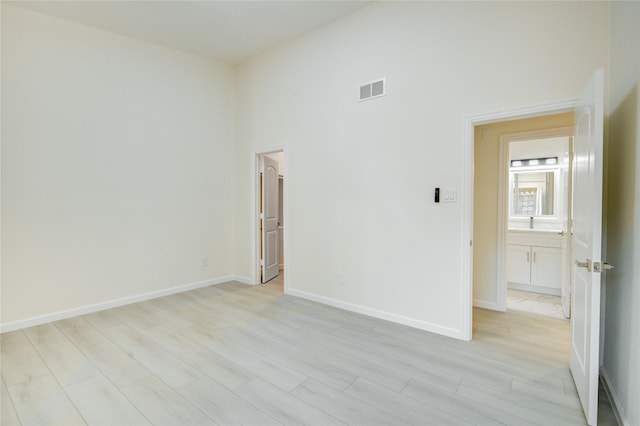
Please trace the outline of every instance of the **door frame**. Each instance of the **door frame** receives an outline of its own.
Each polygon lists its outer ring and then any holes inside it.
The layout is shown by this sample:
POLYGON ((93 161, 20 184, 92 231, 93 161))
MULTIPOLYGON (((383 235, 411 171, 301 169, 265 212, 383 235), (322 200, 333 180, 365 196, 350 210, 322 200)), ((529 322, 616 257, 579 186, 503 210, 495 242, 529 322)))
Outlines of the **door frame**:
POLYGON ((463 141, 461 153, 462 169, 462 193, 461 202, 462 216, 461 231, 462 283, 462 306, 460 314, 461 324, 460 334, 462 339, 468 341, 472 340, 473 320, 473 225, 474 213, 473 209, 474 191, 474 145, 475 141, 474 132, 475 126, 505 121, 542 116, 573 111, 579 100, 576 98, 560 101, 486 113, 465 116, 463 120, 463 141))
POLYGON ((287 224, 283 230, 283 252, 284 262, 288 277, 284 281, 284 293, 288 291, 290 279, 290 274, 291 264, 289 260, 289 237, 290 221, 288 196, 290 173, 288 165, 288 150, 287 146, 277 146, 251 152, 251 161, 253 164, 253 177, 251 180, 251 199, 250 204, 251 214, 250 235, 252 243, 251 246, 251 284, 256 285, 261 285, 260 274, 260 189, 261 157, 265 155, 279 152, 283 152, 283 164, 286 175, 283 180, 283 190, 281 195, 283 198, 283 223, 287 224))

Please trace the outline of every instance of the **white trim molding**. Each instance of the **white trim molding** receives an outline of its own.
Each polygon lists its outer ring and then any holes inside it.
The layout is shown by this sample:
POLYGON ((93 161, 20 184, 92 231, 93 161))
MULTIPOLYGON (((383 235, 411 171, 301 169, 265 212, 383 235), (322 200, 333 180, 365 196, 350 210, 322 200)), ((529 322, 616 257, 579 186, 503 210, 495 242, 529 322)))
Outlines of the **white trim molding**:
POLYGON ((459 329, 450 328, 427 322, 418 320, 403 316, 339 300, 295 289, 289 288, 287 294, 341 309, 396 323, 412 327, 418 329, 453 338, 461 339, 461 334, 459 329))
POLYGON ((489 301, 474 299, 473 302, 473 306, 476 307, 490 310, 504 312, 506 311, 506 307, 502 307, 497 303, 490 301, 489 301))
POLYGON ((249 280, 245 277, 229 275, 220 277, 150 292, 121 298, 99 303, 63 310, 25 319, 2 324, 0 324, 0 333, 8 332, 52 322, 122 306, 149 300, 161 297, 184 292, 200 288, 219 284, 231 281, 238 281, 249 284, 249 280))
POLYGON ((473 307, 473 226, 474 142, 474 126, 497 122, 535 117, 540 116, 572 111, 577 103, 577 99, 568 99, 559 101, 487 113, 467 115, 463 117, 463 130, 461 155, 462 173, 461 210, 461 257, 462 261, 461 276, 461 297, 462 301, 460 314, 461 322, 460 338, 464 340, 471 340, 473 325, 472 311, 473 307))
POLYGON ((245 276, 235 275, 230 275, 229 278, 229 280, 231 280, 239 282, 243 284, 253 285, 254 284, 251 279, 251 278, 245 276))
POLYGON ((602 366, 600 369, 600 377, 603 388, 608 398, 617 421, 618 425, 623 426, 631 426, 631 424, 626 416, 622 405, 615 391, 608 374, 602 366))

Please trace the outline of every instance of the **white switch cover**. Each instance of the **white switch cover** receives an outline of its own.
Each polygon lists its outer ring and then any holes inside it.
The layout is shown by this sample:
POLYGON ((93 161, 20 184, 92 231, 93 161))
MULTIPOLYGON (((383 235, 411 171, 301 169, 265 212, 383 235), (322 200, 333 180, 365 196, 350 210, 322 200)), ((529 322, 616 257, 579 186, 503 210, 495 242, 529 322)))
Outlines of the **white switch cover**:
POLYGON ((453 203, 457 201, 457 193, 456 189, 452 188, 444 188, 442 192, 441 201, 447 203, 453 203))

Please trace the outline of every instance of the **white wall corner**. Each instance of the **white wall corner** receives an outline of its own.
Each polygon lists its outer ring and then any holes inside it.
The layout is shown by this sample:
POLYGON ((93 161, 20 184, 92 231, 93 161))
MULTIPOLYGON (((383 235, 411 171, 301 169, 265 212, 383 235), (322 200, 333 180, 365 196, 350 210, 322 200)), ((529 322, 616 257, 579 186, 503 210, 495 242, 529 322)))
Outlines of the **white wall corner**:
POLYGON ((236 281, 241 283, 251 285, 255 285, 255 283, 249 277, 238 275, 232 275, 231 277, 230 275, 230 280, 236 281))
POLYGON ((617 423, 621 426, 631 426, 631 424, 626 416, 625 412, 615 391, 608 374, 605 368, 601 366, 600 371, 600 380, 603 386, 603 388, 611 404, 617 423))

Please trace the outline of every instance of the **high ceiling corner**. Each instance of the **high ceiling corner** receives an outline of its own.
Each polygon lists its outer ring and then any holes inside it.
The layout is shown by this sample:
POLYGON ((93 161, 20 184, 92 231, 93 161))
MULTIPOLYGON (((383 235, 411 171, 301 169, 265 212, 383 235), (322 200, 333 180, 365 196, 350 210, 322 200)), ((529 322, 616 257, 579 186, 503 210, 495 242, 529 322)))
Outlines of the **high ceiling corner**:
POLYGON ((231 63, 239 63, 253 56, 349 14, 374 2, 368 1, 195 1, 188 0, 168 1, 41 1, 19 0, 3 2, 12 5, 149 42, 231 63))

